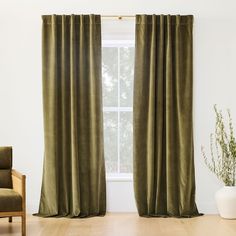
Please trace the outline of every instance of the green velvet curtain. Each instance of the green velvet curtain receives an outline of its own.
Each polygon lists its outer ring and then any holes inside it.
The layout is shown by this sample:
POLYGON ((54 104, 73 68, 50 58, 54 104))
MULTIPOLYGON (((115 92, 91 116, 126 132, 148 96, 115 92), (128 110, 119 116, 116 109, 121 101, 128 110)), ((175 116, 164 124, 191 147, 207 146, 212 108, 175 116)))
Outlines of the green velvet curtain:
POLYGON ((140 216, 164 216, 187 217, 195 216, 199 215, 195 202, 195 182, 193 146, 192 99, 193 78, 192 63, 192 32, 193 16, 136 15, 136 22, 135 70, 134 85, 134 184, 135 194, 138 211, 140 216))
POLYGON ((45 216, 57 216, 84 217, 100 215, 104 215, 106 210, 105 170, 104 161, 103 138, 102 97, 101 88, 101 23, 100 16, 96 15, 54 15, 50 16, 43 16, 42 42, 43 70, 43 94, 45 155, 44 159, 43 178, 39 211, 38 215, 45 216))

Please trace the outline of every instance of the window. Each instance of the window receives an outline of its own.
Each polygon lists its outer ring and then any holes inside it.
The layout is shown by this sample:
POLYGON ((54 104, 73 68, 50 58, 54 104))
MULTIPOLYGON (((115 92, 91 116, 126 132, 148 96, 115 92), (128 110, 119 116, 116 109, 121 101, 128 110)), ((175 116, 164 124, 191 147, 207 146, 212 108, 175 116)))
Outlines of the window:
POLYGON ((134 62, 134 45, 133 41, 117 41, 113 40, 111 41, 104 41, 102 49, 102 66, 103 88, 103 105, 104 127, 104 146, 105 152, 106 172, 109 174, 127 174, 132 173, 132 167, 133 137, 133 123, 132 118, 133 112, 132 108, 133 100, 133 84, 134 62))

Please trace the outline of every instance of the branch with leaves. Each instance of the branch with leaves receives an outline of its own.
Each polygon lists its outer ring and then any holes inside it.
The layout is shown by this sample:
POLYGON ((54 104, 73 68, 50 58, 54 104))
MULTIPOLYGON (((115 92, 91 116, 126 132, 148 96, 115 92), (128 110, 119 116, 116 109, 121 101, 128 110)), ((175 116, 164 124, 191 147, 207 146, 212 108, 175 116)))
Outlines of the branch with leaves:
POLYGON ((210 135, 210 145, 211 155, 209 159, 207 156, 204 148, 202 145, 201 149, 204 161, 208 168, 222 181, 223 181, 226 186, 235 186, 235 182, 236 178, 235 179, 236 169, 236 144, 230 111, 227 110, 229 121, 229 126, 228 133, 225 127, 224 120, 222 112, 217 110, 217 106, 215 104, 214 109, 216 116, 215 133, 210 135))

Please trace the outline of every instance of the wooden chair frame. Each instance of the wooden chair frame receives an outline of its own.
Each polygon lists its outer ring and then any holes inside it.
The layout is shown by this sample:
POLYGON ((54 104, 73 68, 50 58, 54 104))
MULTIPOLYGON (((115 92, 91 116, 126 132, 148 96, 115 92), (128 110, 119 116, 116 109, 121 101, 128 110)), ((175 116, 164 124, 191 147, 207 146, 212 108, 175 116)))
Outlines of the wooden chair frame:
POLYGON ((21 224, 22 232, 22 236, 26 236, 26 176, 13 169, 12 168, 12 173, 11 171, 12 176, 13 190, 20 194, 22 198, 22 211, 4 212, 0 212, 0 217, 9 217, 9 222, 12 222, 12 217, 21 217, 21 224))

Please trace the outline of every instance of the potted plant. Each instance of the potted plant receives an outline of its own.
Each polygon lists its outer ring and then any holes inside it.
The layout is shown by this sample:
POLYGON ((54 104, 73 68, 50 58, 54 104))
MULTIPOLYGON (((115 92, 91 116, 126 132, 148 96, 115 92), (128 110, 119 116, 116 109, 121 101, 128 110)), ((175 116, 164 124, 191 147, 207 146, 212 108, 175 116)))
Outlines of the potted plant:
POLYGON ((228 109, 228 127, 226 128, 222 112, 218 110, 215 104, 214 109, 216 116, 215 133, 210 135, 210 147, 211 153, 210 158, 207 156, 203 146, 202 148, 202 152, 205 163, 210 170, 212 172, 223 182, 225 186, 216 192, 215 196, 217 207, 221 217, 228 219, 236 219, 236 189, 235 184, 236 162, 236 143, 235 139, 230 111, 228 109))

